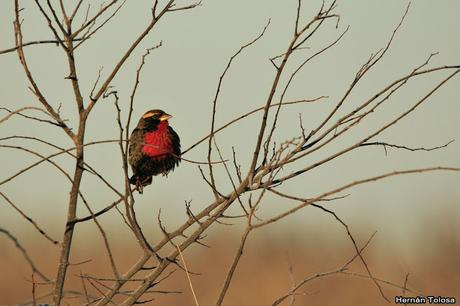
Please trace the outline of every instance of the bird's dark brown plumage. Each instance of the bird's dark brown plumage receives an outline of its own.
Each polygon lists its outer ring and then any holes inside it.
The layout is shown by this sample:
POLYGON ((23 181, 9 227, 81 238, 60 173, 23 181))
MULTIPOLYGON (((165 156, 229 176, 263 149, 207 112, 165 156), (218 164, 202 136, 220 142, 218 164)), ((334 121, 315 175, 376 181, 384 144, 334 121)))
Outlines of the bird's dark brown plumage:
POLYGON ((169 125, 168 120, 171 116, 160 110, 150 110, 143 115, 138 124, 131 134, 129 141, 129 160, 133 173, 129 183, 136 185, 141 193, 144 186, 149 185, 152 181, 152 177, 160 174, 166 175, 177 167, 180 161, 180 140, 178 135, 169 125))

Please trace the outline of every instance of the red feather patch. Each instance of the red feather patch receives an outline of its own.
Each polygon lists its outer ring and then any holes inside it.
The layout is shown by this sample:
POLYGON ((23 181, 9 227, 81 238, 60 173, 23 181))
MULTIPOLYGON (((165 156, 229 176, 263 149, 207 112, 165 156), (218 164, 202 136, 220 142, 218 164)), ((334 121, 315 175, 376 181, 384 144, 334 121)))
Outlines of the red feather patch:
POLYGON ((168 127, 169 125, 167 121, 162 121, 158 125, 156 130, 151 132, 146 133, 144 137, 144 142, 143 153, 151 157, 156 157, 154 158, 160 159, 165 158, 168 154, 172 152, 172 144, 170 136, 168 127))

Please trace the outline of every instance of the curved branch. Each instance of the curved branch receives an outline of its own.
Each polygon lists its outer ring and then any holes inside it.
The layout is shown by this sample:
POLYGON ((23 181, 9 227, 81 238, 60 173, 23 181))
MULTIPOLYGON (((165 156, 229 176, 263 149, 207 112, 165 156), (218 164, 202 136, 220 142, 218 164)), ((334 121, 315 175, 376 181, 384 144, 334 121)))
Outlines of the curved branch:
POLYGON ((41 112, 54 119, 48 112, 41 108, 31 106, 27 106, 14 110, 14 111, 4 107, 0 107, 0 109, 9 112, 9 114, 4 117, 5 118, 0 119, 0 124, 4 123, 6 121, 12 117, 14 115, 18 115, 23 117, 29 119, 41 122, 43 122, 62 127, 60 124, 52 121, 38 118, 29 116, 22 114, 23 111, 28 110, 36 110, 41 112))
POLYGON ((208 150, 207 157, 209 168, 210 179, 211 187, 214 193, 215 198, 217 199, 219 195, 216 191, 216 186, 213 169, 211 162, 212 146, 212 141, 214 137, 215 122, 217 102, 220 93, 223 80, 231 66, 233 62, 244 50, 252 45, 258 41, 265 33, 271 21, 269 20, 259 35, 248 43, 240 47, 238 51, 233 54, 230 58, 225 68, 219 78, 219 80, 215 95, 212 104, 212 109, 211 124, 208 145, 208 150))

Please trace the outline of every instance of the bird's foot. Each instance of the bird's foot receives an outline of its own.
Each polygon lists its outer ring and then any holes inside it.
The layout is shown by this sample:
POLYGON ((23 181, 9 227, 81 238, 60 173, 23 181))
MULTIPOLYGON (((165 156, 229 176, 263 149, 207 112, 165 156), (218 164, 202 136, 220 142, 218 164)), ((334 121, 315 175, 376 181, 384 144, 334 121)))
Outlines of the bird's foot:
POLYGON ((136 183, 135 184, 137 189, 140 195, 141 194, 143 193, 143 185, 141 181, 140 180, 136 180, 136 183))
POLYGON ((150 185, 152 182, 152 177, 150 176, 151 177, 138 178, 135 183, 136 187, 140 194, 144 193, 143 192, 143 187, 150 185))

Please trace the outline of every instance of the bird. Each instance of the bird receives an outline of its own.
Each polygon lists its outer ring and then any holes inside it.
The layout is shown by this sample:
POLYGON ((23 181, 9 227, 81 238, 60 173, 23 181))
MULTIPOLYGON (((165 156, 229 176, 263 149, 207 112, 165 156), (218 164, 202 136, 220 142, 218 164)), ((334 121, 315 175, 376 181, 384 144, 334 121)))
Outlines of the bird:
POLYGON ((169 124, 168 120, 173 116, 168 114, 162 110, 156 109, 145 112, 132 132, 129 141, 129 149, 128 158, 133 174, 129 180, 130 184, 136 185, 138 191, 141 195, 144 187, 152 183, 152 177, 161 174, 165 176, 179 165, 180 161, 181 150, 180 139, 178 135, 169 124))

